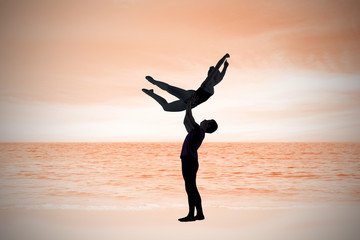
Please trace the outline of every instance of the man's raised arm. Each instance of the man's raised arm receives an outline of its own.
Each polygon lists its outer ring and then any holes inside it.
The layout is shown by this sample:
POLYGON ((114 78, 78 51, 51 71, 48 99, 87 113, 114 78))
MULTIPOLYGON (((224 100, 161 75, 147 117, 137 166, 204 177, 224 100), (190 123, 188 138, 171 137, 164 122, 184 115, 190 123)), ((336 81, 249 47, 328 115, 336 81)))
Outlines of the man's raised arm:
POLYGON ((195 128, 196 123, 194 118, 192 114, 192 104, 194 101, 194 97, 192 97, 188 100, 184 121, 184 125, 188 133, 195 128))

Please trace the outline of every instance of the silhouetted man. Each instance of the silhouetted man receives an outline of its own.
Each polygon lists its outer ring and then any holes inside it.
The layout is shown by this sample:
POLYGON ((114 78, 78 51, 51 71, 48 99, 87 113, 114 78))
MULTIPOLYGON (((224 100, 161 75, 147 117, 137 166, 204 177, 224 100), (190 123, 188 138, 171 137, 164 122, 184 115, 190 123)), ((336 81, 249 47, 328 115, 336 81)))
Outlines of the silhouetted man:
POLYGON ((194 94, 187 103, 186 112, 184 120, 184 124, 186 129, 188 133, 185 139, 183 144, 181 153, 182 173, 185 183, 185 187, 188 198, 189 212, 187 216, 183 218, 177 219, 181 222, 185 222, 205 219, 202 207, 201 198, 196 185, 196 175, 199 167, 197 150, 201 145, 206 133, 212 133, 218 128, 217 124, 215 120, 204 120, 198 125, 192 115, 192 105, 196 100, 196 94, 194 94), (195 208, 196 210, 196 216, 195 213, 195 208))

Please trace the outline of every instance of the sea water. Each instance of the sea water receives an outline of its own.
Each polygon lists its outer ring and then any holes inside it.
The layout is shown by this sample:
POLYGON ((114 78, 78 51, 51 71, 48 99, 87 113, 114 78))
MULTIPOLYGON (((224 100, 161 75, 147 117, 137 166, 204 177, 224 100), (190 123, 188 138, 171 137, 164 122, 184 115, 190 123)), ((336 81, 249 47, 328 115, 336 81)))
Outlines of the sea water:
MULTIPOLYGON (((180 157, 181 143, 0 143, 0 209, 13 208, 87 209, 92 210, 173 208, 187 206, 187 199, 182 178, 180 157)), ((360 203, 360 143, 203 143, 199 150, 199 169, 197 177, 197 183, 204 207, 252 208, 308 206, 313 204, 342 203, 360 203)))

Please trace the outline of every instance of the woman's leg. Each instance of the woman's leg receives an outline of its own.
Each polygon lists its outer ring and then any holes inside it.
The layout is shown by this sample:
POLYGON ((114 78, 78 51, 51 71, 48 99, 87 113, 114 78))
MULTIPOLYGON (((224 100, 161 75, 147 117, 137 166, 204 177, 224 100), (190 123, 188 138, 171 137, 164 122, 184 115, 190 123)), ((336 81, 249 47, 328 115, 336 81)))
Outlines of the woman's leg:
POLYGON ((170 103, 169 103, 162 97, 154 93, 153 90, 142 89, 142 91, 151 97, 159 103, 165 111, 174 112, 182 111, 186 109, 186 103, 180 100, 174 101, 170 103))
POLYGON ((181 100, 176 100, 178 101, 174 101, 169 103, 164 107, 163 107, 165 111, 172 112, 178 112, 186 110, 186 104, 185 102, 181 100))
POLYGON ((192 90, 185 90, 168 84, 160 81, 155 80, 150 76, 146 76, 146 79, 151 83, 157 86, 163 90, 168 92, 168 93, 173 95, 183 101, 184 101, 189 98, 190 98, 194 91, 192 90))

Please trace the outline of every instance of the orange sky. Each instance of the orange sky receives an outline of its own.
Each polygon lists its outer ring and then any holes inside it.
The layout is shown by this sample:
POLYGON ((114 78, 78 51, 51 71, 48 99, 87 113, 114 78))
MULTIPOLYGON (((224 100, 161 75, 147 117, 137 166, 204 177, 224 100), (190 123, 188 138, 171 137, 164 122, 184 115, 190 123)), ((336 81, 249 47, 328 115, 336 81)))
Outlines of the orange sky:
MULTIPOLYGON (((356 1, 327 1, 323 0, 303 1, 275 0, 253 1, 230 0, 168 1, 160 0, 36 1, 0 1, 0 141, 182 141, 186 133, 182 123, 184 113, 165 113, 157 103, 141 92, 141 88, 153 87, 143 78, 147 75, 187 89, 196 89, 204 79, 209 66, 213 65, 227 52, 231 54, 229 70, 223 82, 216 87, 214 96, 194 110, 195 119, 214 118, 220 123, 218 133, 207 136, 207 141, 360 141, 360 3, 356 1)), ((167 94, 155 88, 156 92, 171 100, 167 94)))

